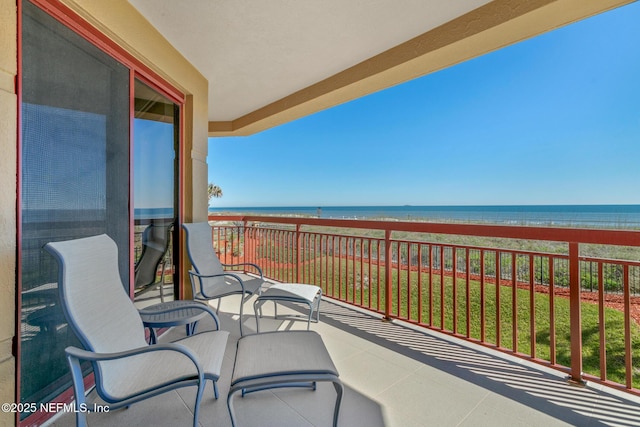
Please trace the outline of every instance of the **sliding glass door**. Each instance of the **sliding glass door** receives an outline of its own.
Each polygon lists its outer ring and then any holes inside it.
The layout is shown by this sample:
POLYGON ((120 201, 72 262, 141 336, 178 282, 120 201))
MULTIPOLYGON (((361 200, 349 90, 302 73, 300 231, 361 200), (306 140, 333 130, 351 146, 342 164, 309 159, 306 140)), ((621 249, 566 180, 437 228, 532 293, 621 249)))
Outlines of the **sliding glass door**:
MULTIPOLYGON (((53 257, 42 249, 47 242, 72 239, 105 233, 117 243, 119 254, 119 270, 125 293, 135 297, 137 304, 146 305, 176 298, 178 284, 175 278, 178 239, 172 238, 178 227, 179 152, 181 100, 175 91, 148 70, 114 47, 108 55, 90 41, 94 35, 72 30, 29 1, 22 1, 21 77, 21 142, 19 206, 19 349, 19 400, 24 403, 42 403, 50 401, 71 386, 69 371, 64 355, 64 347, 79 344, 66 322, 58 296, 58 267, 53 257), (160 86, 172 94, 171 99, 161 94, 160 86)), ((33 423, 27 412, 19 415, 25 423, 33 423)))
POLYGON ((22 65, 22 122, 20 211, 21 223, 20 257, 21 269, 20 343, 21 401, 32 403, 47 401, 69 386, 68 368, 64 355, 64 347, 77 343, 60 309, 57 290, 58 270, 55 260, 41 248, 48 242, 106 233, 118 244, 120 273, 124 286, 129 287, 130 267, 129 167, 130 70, 113 59, 30 3, 23 2, 22 65))
POLYGON ((133 165, 135 238, 134 242, 135 258, 135 298, 137 305, 143 306, 162 301, 173 300, 177 292, 173 278, 175 258, 174 234, 178 216, 178 180, 179 106, 146 84, 136 80, 134 93, 135 97, 133 139, 133 165))

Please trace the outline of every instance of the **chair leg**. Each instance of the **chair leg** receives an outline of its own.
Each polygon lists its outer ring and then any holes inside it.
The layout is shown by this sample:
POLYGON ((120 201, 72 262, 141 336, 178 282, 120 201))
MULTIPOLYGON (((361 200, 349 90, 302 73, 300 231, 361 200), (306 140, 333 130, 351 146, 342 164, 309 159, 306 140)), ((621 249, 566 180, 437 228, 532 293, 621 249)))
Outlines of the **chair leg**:
POLYGON ((164 284, 165 268, 165 264, 163 261, 161 264, 162 271, 161 269, 161 277, 159 285, 160 290, 160 294, 161 302, 163 303, 165 302, 164 291, 164 284))
POLYGON ((70 367, 76 403, 76 427, 86 427, 87 423, 86 412, 78 409, 85 406, 85 392, 82 371, 79 360, 75 357, 67 355, 67 359, 70 367))
POLYGON ((153 327, 149 327, 150 335, 149 340, 149 344, 152 345, 157 343, 157 336, 153 327))
POLYGON ((186 325, 186 332, 187 336, 190 336, 195 334, 197 329, 198 321, 191 323, 186 325))
MULTIPOLYGON (((259 313, 262 318, 263 315, 262 307, 264 303, 264 302, 261 302, 258 308, 259 308, 259 313)), ((256 301, 257 301, 260 299, 258 298, 256 301)))
POLYGON ((199 416, 200 402, 201 402, 205 386, 206 381, 202 377, 198 384, 198 389, 196 397, 195 405, 194 410, 193 425, 194 427, 198 427, 199 425, 198 420, 199 416))
POLYGON ((320 290, 318 295, 317 298, 318 299, 315 310, 316 310, 316 318, 315 322, 318 323, 319 323, 320 306, 322 295, 322 290, 320 290))
POLYGON ((231 422, 232 427, 235 427, 236 425, 235 413, 233 403, 233 397, 235 393, 240 390, 232 388, 229 392, 228 394, 227 401, 227 405, 230 416, 231 422))
POLYGON ((335 407, 334 411, 333 424, 334 427, 337 427, 338 423, 339 413, 342 401, 343 393, 343 388, 342 384, 338 379, 337 381, 333 381, 333 384, 337 394, 335 407))
POLYGON ((219 393, 217 385, 217 381, 215 380, 212 381, 213 385, 214 397, 216 400, 219 398, 219 393))
POLYGON ((309 308, 309 312, 307 326, 307 330, 310 330, 310 325, 313 314, 313 301, 309 303, 308 304, 309 308))
MULTIPOLYGON (((244 292, 241 296, 240 308, 239 313, 239 323, 240 335, 242 338, 243 334, 243 310, 244 304, 246 301, 244 292)), ((249 296, 250 298, 250 293, 249 296)))
POLYGON ((253 305, 254 309, 254 314, 256 321, 256 333, 260 333, 259 324, 259 319, 262 314, 261 312, 262 302, 258 299, 255 300, 253 305), (260 311, 260 315, 259 316, 258 311, 260 311))

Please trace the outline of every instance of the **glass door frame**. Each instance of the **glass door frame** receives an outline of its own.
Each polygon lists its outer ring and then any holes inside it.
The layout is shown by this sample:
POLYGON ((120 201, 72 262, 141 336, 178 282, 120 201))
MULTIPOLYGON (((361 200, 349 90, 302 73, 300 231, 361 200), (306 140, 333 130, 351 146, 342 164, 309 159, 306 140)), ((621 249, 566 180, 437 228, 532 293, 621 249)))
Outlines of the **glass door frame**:
MULTIPOLYGON (((133 155, 134 85, 136 79, 143 82, 168 98, 179 106, 178 151, 178 199, 176 228, 180 236, 179 227, 184 218, 185 162, 185 122, 186 98, 185 94, 165 80, 157 73, 108 37, 59 0, 17 0, 17 46, 18 58, 16 86, 17 102, 17 188, 21 189, 22 163, 22 65, 22 26, 23 2, 30 2, 129 69, 130 96, 129 101, 129 201, 133 200, 133 183, 132 179, 133 155)), ((22 217, 21 208, 22 200, 21 191, 18 190, 16 200, 16 309, 13 351, 15 358, 15 402, 21 402, 21 356, 22 266, 20 255, 22 251, 22 217)), ((134 285, 133 227, 134 221, 133 205, 130 201, 129 216, 130 231, 129 236, 130 262, 129 292, 133 301, 134 285)), ((20 421, 20 412, 15 412, 15 425, 38 425, 55 414, 36 412, 20 421)), ((179 290, 178 298, 183 298, 184 289, 181 283, 182 273, 179 268, 179 261, 182 257, 181 239, 176 239, 180 248, 175 257, 176 272, 173 277, 179 290)), ((71 387, 52 400, 52 402, 68 403, 73 400, 73 391, 71 387)), ((85 378, 86 385, 93 383, 93 373, 85 378)))
MULTIPOLYGON (((174 204, 176 222, 173 227, 172 251, 174 271, 173 275, 174 295, 175 299, 183 299, 184 291, 181 285, 180 263, 181 259, 180 242, 180 225, 183 221, 183 208, 184 140, 184 98, 180 100, 173 97, 136 70, 132 70, 130 74, 130 158, 129 172, 130 182, 130 192, 129 196, 130 204, 130 242, 131 266, 133 267, 135 259, 134 240, 135 219, 134 214, 134 181, 135 177, 134 164, 134 155, 135 85, 136 81, 141 82, 165 97, 179 107, 179 111, 177 115, 178 125, 176 130, 174 123, 174 131, 178 131, 176 152, 177 160, 176 174, 173 191, 177 191, 177 197, 174 196, 174 204)), ((135 297, 135 286, 134 267, 130 271, 130 297, 133 301, 135 297)))

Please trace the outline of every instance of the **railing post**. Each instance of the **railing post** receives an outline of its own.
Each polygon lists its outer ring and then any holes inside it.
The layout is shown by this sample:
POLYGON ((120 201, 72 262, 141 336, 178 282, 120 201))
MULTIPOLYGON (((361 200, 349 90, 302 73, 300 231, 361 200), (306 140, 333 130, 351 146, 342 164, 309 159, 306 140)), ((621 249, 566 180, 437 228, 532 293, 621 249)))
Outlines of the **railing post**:
POLYGON ((582 374, 582 335, 581 312, 581 290, 579 260, 579 244, 576 242, 569 242, 569 274, 570 296, 570 327, 571 335, 570 339, 571 349, 571 369, 569 381, 583 385, 582 374))
POLYGON ((633 386, 633 381, 634 369, 632 365, 633 354, 631 328, 631 291, 630 286, 629 265, 625 264, 623 267, 623 288, 624 310, 624 330, 625 356, 626 388, 630 390, 633 386))
POLYGON ((301 258, 300 254, 301 242, 301 234, 300 232, 301 224, 296 224, 295 237, 296 235, 296 281, 297 283, 301 283, 301 258))
MULTIPOLYGON (((247 257, 247 224, 247 220, 243 220, 243 228, 242 232, 243 238, 243 243, 242 248, 243 258, 242 262, 248 262, 247 257)), ((246 271, 246 266, 245 269, 246 271)))
POLYGON ((385 230, 385 317, 387 320, 391 319, 392 303, 392 255, 391 234, 391 230, 385 230))

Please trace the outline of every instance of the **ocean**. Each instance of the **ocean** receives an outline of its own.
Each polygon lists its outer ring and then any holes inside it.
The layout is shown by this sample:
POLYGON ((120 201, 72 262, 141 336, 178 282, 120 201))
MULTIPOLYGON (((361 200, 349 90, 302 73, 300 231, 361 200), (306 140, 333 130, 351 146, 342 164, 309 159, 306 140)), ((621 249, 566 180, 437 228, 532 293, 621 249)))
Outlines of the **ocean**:
POLYGON ((542 226, 640 229, 640 205, 507 205, 503 206, 376 206, 264 207, 209 207, 209 215, 224 214, 269 215, 314 217, 328 219, 392 220, 469 223, 542 226))

